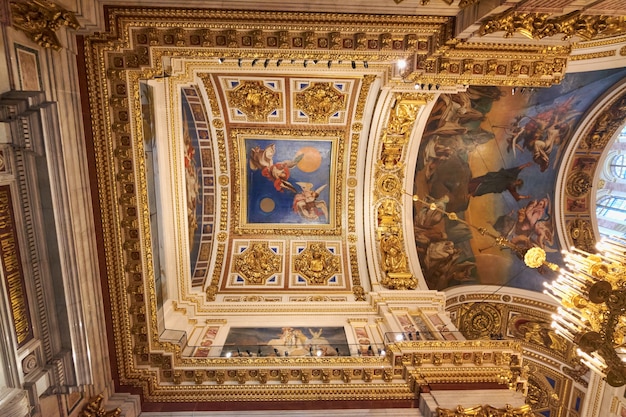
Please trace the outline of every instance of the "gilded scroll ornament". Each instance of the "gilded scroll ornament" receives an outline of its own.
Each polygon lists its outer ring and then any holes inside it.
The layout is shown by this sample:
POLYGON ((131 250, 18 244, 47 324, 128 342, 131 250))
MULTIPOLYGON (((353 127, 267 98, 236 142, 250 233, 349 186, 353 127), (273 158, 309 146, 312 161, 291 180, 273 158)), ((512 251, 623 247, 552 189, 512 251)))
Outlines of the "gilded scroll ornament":
POLYGON ((281 271, 282 267, 282 257, 271 250, 266 242, 261 243, 254 243, 247 248, 244 252, 233 256, 234 260, 234 270, 242 276, 248 284, 257 285, 264 285, 266 280, 275 274, 281 271))
POLYGON ((303 91, 296 94, 295 103, 296 107, 309 116, 311 123, 328 123, 330 116, 340 111, 346 110, 346 95, 339 92, 333 87, 331 83, 319 83, 313 83, 303 91))
POLYGON ((245 80, 233 90, 227 92, 230 106, 238 109, 246 115, 251 121, 266 121, 269 114, 280 107, 282 102, 280 93, 274 91, 263 85, 262 81, 253 81, 245 80))
POLYGON ((119 408, 109 411, 105 411, 103 404, 104 397, 101 395, 97 395, 91 399, 82 411, 78 415, 78 417, 116 417, 121 416, 121 409, 119 408))
POLYGON ((585 15, 583 10, 574 11, 557 17, 547 13, 521 12, 513 9, 483 21, 478 31, 481 36, 497 32, 504 31, 506 37, 511 37, 517 32, 530 39, 540 39, 557 35, 561 35, 562 39, 566 40, 575 36, 587 41, 596 38, 617 35, 626 32, 626 16, 609 16, 585 15))
POLYGON ((295 257, 294 262, 294 270, 303 277, 312 285, 325 285, 328 281, 331 278, 341 270, 341 261, 339 256, 332 253, 327 249, 325 243, 321 242, 307 243, 307 248, 295 257))
POLYGON ((64 25, 77 30, 80 26, 73 13, 59 6, 52 2, 44 0, 32 0, 23 2, 11 2, 12 21, 15 28, 21 30, 33 41, 42 47, 60 50, 62 46, 55 32, 64 25))

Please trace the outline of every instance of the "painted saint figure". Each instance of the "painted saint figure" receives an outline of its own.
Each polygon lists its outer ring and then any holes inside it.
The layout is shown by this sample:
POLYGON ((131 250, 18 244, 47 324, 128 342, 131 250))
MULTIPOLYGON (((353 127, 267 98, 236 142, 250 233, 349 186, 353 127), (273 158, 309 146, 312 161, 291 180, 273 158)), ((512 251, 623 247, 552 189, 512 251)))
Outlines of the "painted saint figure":
POLYGON ((515 167, 506 169, 502 168, 498 171, 492 171, 478 177, 473 178, 469 181, 468 188, 469 195, 475 197, 491 193, 502 193, 507 190, 517 201, 530 198, 528 195, 522 195, 518 193, 518 189, 523 185, 523 180, 517 177, 523 169, 531 165, 529 161, 528 163, 515 167))

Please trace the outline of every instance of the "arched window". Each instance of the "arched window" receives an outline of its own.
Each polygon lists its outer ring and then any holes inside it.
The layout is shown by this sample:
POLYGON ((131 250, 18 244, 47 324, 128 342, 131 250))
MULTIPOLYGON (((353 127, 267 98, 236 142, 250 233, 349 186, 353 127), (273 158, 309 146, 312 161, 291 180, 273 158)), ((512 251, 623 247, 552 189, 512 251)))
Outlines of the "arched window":
POLYGON ((626 156, 622 154, 618 154, 611 159, 610 166, 611 173, 617 177, 617 178, 626 179, 626 156))
POLYGON ((596 214, 599 218, 604 218, 619 222, 626 221, 626 197, 622 196, 617 196, 609 195, 601 198, 597 201, 596 214))

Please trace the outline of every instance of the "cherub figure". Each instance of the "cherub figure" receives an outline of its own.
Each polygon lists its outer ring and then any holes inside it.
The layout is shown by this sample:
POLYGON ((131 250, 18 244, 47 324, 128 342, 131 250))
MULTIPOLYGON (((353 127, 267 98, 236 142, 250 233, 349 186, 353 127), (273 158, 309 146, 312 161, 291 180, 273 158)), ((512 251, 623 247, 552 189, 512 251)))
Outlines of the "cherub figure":
POLYGON ((294 168, 303 157, 303 154, 297 154, 293 159, 274 163, 273 159, 276 152, 275 144, 270 144, 266 149, 261 149, 259 145, 250 150, 249 166, 254 171, 261 170, 262 175, 272 181, 276 190, 282 192, 286 189, 296 193, 298 192, 293 185, 288 180, 290 176, 290 170, 294 168))
POLYGON ((297 182, 296 184, 303 190, 296 194, 293 201, 293 209, 298 215, 307 220, 313 220, 311 221, 319 220, 322 216, 328 220, 328 211, 326 202, 318 199, 321 192, 328 184, 324 184, 313 191, 313 184, 306 182, 297 182))

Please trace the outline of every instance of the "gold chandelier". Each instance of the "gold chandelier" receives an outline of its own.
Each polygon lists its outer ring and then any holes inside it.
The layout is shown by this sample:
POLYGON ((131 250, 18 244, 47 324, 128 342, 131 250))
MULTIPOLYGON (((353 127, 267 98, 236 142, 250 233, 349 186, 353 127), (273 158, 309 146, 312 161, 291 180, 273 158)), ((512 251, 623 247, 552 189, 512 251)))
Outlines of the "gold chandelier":
POLYGON ((552 326, 556 332, 578 346, 577 352, 584 364, 595 372, 603 376, 609 385, 616 387, 626 386, 626 348, 625 344, 626 328, 626 241, 615 237, 608 239, 604 239, 597 244, 598 253, 589 253, 573 247, 568 253, 564 253, 565 268, 560 268, 560 276, 550 284, 546 283, 544 292, 562 305, 553 316, 552 326))

